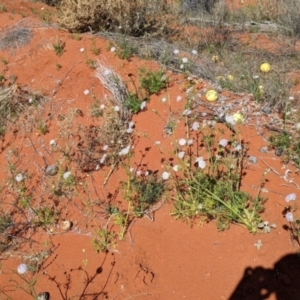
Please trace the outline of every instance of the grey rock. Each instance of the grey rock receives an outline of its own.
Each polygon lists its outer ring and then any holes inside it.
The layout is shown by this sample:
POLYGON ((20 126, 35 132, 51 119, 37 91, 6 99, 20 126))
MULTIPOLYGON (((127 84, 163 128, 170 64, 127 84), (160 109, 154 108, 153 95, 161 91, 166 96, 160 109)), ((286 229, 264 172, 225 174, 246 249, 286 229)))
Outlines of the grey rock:
POLYGON ((262 147, 258 150, 262 153, 268 153, 268 149, 265 145, 265 147, 262 147))
POLYGON ((39 300, 49 300, 50 298, 50 293, 46 292, 43 292, 39 293, 36 299, 39 300))
POLYGON ((257 157, 253 156, 249 156, 248 159, 249 162, 253 164, 257 164, 257 157))
POLYGON ((50 176, 54 176, 58 173, 58 169, 56 165, 48 165, 45 170, 45 173, 50 176))
POLYGON ((268 106, 266 106, 262 108, 263 113, 267 114, 267 115, 271 113, 272 112, 272 108, 268 106))

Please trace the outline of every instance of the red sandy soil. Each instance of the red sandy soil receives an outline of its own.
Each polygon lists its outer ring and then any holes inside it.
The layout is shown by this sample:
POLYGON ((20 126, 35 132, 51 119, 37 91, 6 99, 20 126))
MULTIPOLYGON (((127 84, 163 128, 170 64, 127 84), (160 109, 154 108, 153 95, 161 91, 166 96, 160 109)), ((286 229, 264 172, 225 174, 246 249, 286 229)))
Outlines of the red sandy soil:
MULTIPOLYGON (((289 232, 282 228, 287 223, 282 213, 286 205, 285 196, 291 192, 300 197, 299 189, 300 179, 294 167, 282 164, 280 157, 276 157, 273 152, 261 153, 259 149, 268 144, 255 129, 251 117, 241 131, 241 137, 250 144, 249 154, 257 157, 258 164, 249 164, 242 185, 244 189, 257 194, 263 174, 267 168, 273 168, 268 174, 263 196, 269 197, 263 219, 278 226, 269 233, 250 234, 244 227, 233 225, 225 232, 218 232, 214 222, 193 227, 170 216, 173 202, 169 201, 157 211, 153 223, 147 218, 136 219, 130 226, 124 240, 117 243, 116 248, 107 253, 96 253, 91 244, 91 237, 97 227, 108 222, 100 209, 101 204, 106 203, 108 194, 117 193, 113 203, 122 202, 122 192, 118 191, 119 183, 124 177, 124 170, 115 171, 103 189, 103 180, 109 171, 108 167, 91 173, 81 173, 71 166, 87 189, 78 187, 78 195, 73 198, 71 203, 66 203, 62 218, 70 220, 75 224, 70 231, 62 233, 57 226, 51 232, 42 230, 34 235, 35 243, 24 246, 22 250, 33 253, 46 249, 51 243, 53 252, 45 261, 37 275, 36 292, 49 291, 52 299, 155 299, 159 300, 174 299, 221 299, 300 299, 299 277, 300 264, 296 257, 297 245, 293 245, 289 232), (83 202, 89 197, 99 204, 99 214, 96 205, 93 212, 94 220, 89 215, 88 208, 83 202), (291 182, 287 182, 283 177, 288 168, 291 182), (258 250, 254 245, 260 239, 263 246, 258 250)), ((74 122, 89 125, 95 122, 89 114, 89 108, 93 101, 92 94, 84 95, 83 91, 87 89, 94 92, 100 100, 107 92, 95 76, 95 71, 87 66, 85 57, 103 60, 125 78, 128 73, 137 74, 139 67, 146 66, 152 70, 160 67, 154 62, 132 58, 129 62, 120 59, 108 49, 108 41, 95 37, 96 44, 102 51, 97 57, 89 50, 92 46, 91 35, 87 34, 79 41, 70 38, 70 34, 42 24, 40 20, 28 7, 33 7, 39 10, 47 5, 18 1, 3 1, 8 11, 0 14, 0 30, 21 24, 32 29, 33 37, 30 43, 14 51, 0 51, 0 57, 6 59, 9 63, 0 65, 0 73, 6 76, 17 75, 17 84, 29 86, 30 90, 39 91, 51 99, 40 116, 47 120, 49 132, 42 136, 35 128, 32 133, 21 128, 5 137, 0 156, 1 167, 0 178, 3 184, 8 181, 7 156, 10 149, 16 150, 22 158, 19 170, 32 174, 33 186, 39 194, 42 181, 38 174, 44 167, 43 155, 49 165, 55 163, 59 156, 56 152, 48 154, 44 149, 49 148, 50 139, 56 139, 58 144, 63 146, 64 140, 58 136, 58 114, 66 114, 69 109, 80 109, 84 116, 77 116, 74 122), (59 58, 50 46, 60 38, 66 43, 63 55, 59 58), (80 48, 85 48, 85 54, 80 52, 80 48), (63 66, 58 71, 56 64, 63 66), (19 13, 24 12, 24 19, 19 13)), ((163 135, 169 115, 169 100, 173 116, 180 115, 184 108, 186 94, 183 88, 187 82, 184 76, 168 73, 171 85, 157 96, 152 96, 146 110, 134 117, 135 127, 135 136, 139 137, 135 147, 134 161, 138 164, 142 158, 140 153, 146 153, 143 162, 147 168, 161 173, 166 169, 161 160, 164 156, 167 160, 172 154, 173 137, 163 135), (182 101, 176 102, 177 95, 184 97, 182 101), (170 99, 165 103, 160 100, 164 97, 170 99)), ((7 286, 8 294, 13 299, 32 299, 9 280, 13 278, 21 282, 19 277, 8 270, 14 270, 24 261, 21 254, 16 253, 2 260, 1 287, 7 286)), ((211 83, 200 80, 197 85, 200 92, 209 88, 211 83)), ((244 96, 230 94, 224 90, 223 95, 233 100, 241 101, 244 96)), ((177 137, 184 133, 183 120, 178 125, 177 137)), ((0 299, 7 299, 3 294, 0 299)), ((42 197, 47 198, 47 192, 42 197)))

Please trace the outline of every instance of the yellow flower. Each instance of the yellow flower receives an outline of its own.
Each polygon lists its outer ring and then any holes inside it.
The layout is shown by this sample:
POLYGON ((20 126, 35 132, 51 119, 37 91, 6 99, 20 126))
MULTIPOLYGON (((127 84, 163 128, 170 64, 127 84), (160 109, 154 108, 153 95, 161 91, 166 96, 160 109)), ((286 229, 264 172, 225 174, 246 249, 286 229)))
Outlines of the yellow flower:
POLYGON ((229 81, 233 81, 234 80, 234 76, 230 74, 227 76, 227 77, 229 81))

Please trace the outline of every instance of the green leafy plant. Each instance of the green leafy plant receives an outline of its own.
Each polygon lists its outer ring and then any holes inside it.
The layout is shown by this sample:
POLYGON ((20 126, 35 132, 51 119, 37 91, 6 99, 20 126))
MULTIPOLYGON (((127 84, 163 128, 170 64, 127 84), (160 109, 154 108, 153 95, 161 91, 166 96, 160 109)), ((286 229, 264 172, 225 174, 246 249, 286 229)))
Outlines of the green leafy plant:
POLYGON ((101 228, 97 231, 96 236, 96 237, 92 239, 92 245, 96 252, 106 252, 110 250, 115 246, 115 234, 107 229, 108 228, 101 228))
POLYGON ((38 129, 40 133, 44 135, 48 133, 48 127, 46 123, 42 121, 40 121, 37 126, 37 130, 38 129))
POLYGON ((133 47, 131 43, 127 40, 126 41, 125 36, 119 44, 118 43, 119 48, 117 49, 116 53, 118 57, 124 60, 129 60, 135 52, 135 47, 133 47))
POLYGON ((136 93, 129 92, 127 97, 124 103, 124 106, 128 108, 131 112, 135 114, 138 113, 141 109, 141 107, 142 101, 141 101, 136 93))
POLYGON ((132 207, 133 215, 137 217, 142 217, 150 206, 154 205, 163 195, 167 189, 167 184, 160 178, 156 172, 147 171, 147 173, 141 174, 139 177, 135 174, 128 174, 128 181, 121 184, 125 191, 125 197, 132 207))
POLYGON ((62 55, 64 52, 65 46, 65 42, 61 41, 63 40, 57 39, 55 43, 52 44, 54 50, 57 56, 62 56, 62 55))
POLYGON ((175 202, 173 215, 177 218, 188 220, 194 220, 203 215, 207 221, 215 219, 218 230, 224 230, 228 228, 230 223, 236 223, 241 224, 247 228, 250 232, 256 232, 257 226, 261 220, 260 214, 264 209, 263 203, 267 201, 258 195, 254 197, 248 193, 240 190, 241 181, 243 174, 243 161, 246 151, 246 146, 242 141, 238 141, 233 134, 228 142, 225 138, 218 141, 218 136, 213 132, 202 132, 197 134, 196 140, 200 141, 199 145, 204 146, 208 153, 208 157, 204 158, 198 155, 200 148, 193 150, 192 146, 187 146, 184 157, 179 165, 181 175, 177 175, 175 171, 171 181, 175 187, 175 192, 174 194, 175 202))
POLYGON ((154 71, 148 71, 145 69, 141 69, 140 72, 140 81, 141 87, 145 89, 149 95, 156 94, 167 86, 167 79, 163 71, 162 70, 154 71))
POLYGON ((91 59, 87 59, 86 62, 87 65, 92 69, 96 69, 97 65, 96 60, 91 59))

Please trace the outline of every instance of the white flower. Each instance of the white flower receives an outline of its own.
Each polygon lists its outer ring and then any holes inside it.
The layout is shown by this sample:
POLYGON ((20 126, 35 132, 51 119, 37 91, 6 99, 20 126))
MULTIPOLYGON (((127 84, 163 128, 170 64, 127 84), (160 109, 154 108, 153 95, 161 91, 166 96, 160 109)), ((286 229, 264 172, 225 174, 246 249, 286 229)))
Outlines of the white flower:
POLYGON ((107 156, 106 154, 103 154, 102 158, 100 159, 100 163, 103 164, 104 163, 107 156))
POLYGON ((288 99, 291 101, 295 100, 294 99, 293 95, 292 97, 291 95, 288 99))
POLYGON ((294 193, 290 193, 292 194, 288 194, 285 198, 286 203, 287 202, 291 201, 296 200, 296 194, 294 193))
POLYGON ((184 65, 182 63, 180 66, 180 69, 184 69, 184 65))
POLYGON ((115 106, 114 109, 117 113, 118 112, 120 111, 120 107, 119 106, 115 106))
POLYGON ((49 143, 50 146, 55 147, 57 144, 55 140, 53 139, 51 139, 49 143))
POLYGON ((154 144, 156 145, 160 145, 162 143, 159 141, 155 141, 154 144))
POLYGON ((71 176, 71 172, 69 171, 68 171, 63 174, 63 178, 66 179, 70 177, 71 176))
POLYGON ((179 165, 174 165, 173 168, 174 171, 177 172, 178 172, 179 168, 179 165))
POLYGON ((105 107, 104 103, 103 105, 102 103, 100 106, 100 110, 101 108, 103 110, 105 107))
POLYGON ((128 154, 130 149, 130 145, 128 145, 128 146, 122 149, 118 154, 120 156, 127 155, 128 154))
POLYGON ((89 90, 85 89, 87 90, 84 90, 83 94, 84 92, 84 95, 88 95, 90 93, 89 90))
POLYGON ((290 212, 288 212, 285 216, 287 221, 289 222, 293 222, 293 214, 290 212))
POLYGON ((162 101, 163 103, 167 101, 167 99, 168 98, 164 97, 161 99, 161 103, 162 101))
POLYGON ((109 146, 108 145, 104 145, 102 149, 105 151, 107 150, 109 146))
POLYGON ((143 110, 146 106, 146 101, 143 101, 140 106, 140 109, 143 110))
POLYGON ((135 124, 134 121, 130 121, 128 125, 130 128, 133 128, 135 124))
POLYGON ((110 50, 111 52, 115 52, 116 50, 116 48, 115 47, 111 47, 110 50))
POLYGON ((183 58, 182 59, 183 64, 184 63, 188 63, 188 59, 185 57, 183 58))
POLYGON ((234 150, 238 152, 242 150, 242 145, 241 144, 237 144, 234 149, 234 150))
POLYGON ((31 103, 33 102, 33 98, 29 98, 28 102, 31 103))
POLYGON ((28 268, 26 264, 23 263, 19 265, 17 269, 17 272, 20 274, 25 274, 28 270, 28 268))
POLYGON ((180 146, 182 146, 186 145, 187 141, 185 140, 187 139, 181 138, 178 142, 180 146))
POLYGON ((22 174, 17 174, 15 178, 16 181, 19 182, 23 181, 24 178, 22 174))
POLYGON ((126 132, 130 134, 131 133, 133 132, 133 128, 132 127, 128 127, 130 128, 127 128, 126 132))
POLYGON ((197 163, 199 168, 204 169, 206 167, 206 163, 203 158, 204 157, 197 157, 195 161, 197 163))
POLYGON ((104 71, 104 75, 107 76, 111 74, 111 70, 107 69, 104 71))
POLYGON ((192 126, 192 130, 196 131, 197 130, 201 127, 200 126, 199 121, 198 123, 197 121, 193 123, 192 126))
POLYGON ((236 123, 234 119, 233 115, 226 115, 225 118, 226 123, 232 126, 234 126, 236 123))
POLYGON ((257 75, 253 75, 253 79, 258 79, 260 77, 257 75))
POLYGON ((85 50, 85 48, 80 48, 80 52, 83 53, 85 50))
POLYGON ((192 50, 192 54, 195 55, 199 54, 198 53, 197 50, 192 50))
POLYGON ((226 147, 228 145, 228 141, 226 139, 222 139, 219 141, 219 145, 223 147, 226 147))
POLYGON ((172 52, 176 55, 179 54, 179 50, 177 49, 176 49, 172 52))
POLYGON ((182 96, 177 96, 176 101, 178 102, 182 100, 182 96))
POLYGON ((142 172, 141 170, 137 170, 136 173, 137 176, 139 176, 143 173, 142 172))
POLYGON ((182 115, 187 116, 191 114, 193 112, 189 109, 185 109, 182 114, 182 115))
POLYGON ((130 170, 128 171, 132 173, 134 170, 134 168, 132 167, 129 169, 130 170))
POLYGON ((183 159, 185 155, 185 153, 186 152, 182 151, 178 153, 178 157, 181 159, 183 159))
POLYGON ((149 175, 149 171, 145 171, 144 175, 147 176, 149 175))
POLYGON ((162 179, 165 180, 169 179, 170 174, 169 173, 165 171, 165 172, 162 173, 162 179))
POLYGON ((189 146, 193 144, 193 140, 191 139, 190 138, 187 142, 187 143, 189 146))

